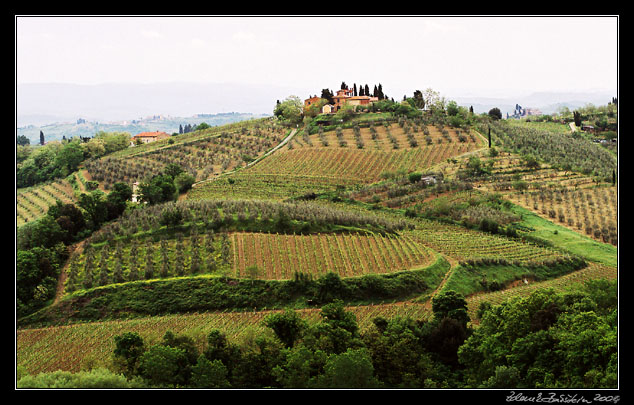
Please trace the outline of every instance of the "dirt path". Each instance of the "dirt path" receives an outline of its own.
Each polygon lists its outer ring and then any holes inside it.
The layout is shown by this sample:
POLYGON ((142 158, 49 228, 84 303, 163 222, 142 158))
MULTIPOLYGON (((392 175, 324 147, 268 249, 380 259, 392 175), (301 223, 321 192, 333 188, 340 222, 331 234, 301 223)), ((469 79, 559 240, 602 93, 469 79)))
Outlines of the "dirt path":
POLYGON ((450 265, 449 270, 445 274, 443 278, 436 289, 432 293, 429 298, 424 304, 427 309, 432 310, 432 301, 435 296, 441 291, 449 278, 452 274, 458 264, 456 260, 450 257, 443 255, 442 257, 448 261, 450 265))
POLYGON ((68 273, 68 268, 70 267, 71 259, 70 259, 75 252, 81 252, 85 243, 85 239, 69 247, 69 258, 61 269, 60 274, 58 280, 54 302, 52 303, 57 304, 62 297, 63 296, 65 283, 67 279, 68 273))

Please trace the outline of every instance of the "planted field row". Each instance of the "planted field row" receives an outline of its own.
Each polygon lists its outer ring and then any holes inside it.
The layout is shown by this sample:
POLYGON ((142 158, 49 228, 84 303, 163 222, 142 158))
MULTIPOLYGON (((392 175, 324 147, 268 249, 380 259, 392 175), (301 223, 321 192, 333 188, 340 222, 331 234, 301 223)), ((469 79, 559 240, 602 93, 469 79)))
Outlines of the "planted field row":
MULTIPOLYGON (((60 370, 75 372, 86 366, 106 366, 110 364, 115 346, 114 337, 127 332, 137 332, 147 345, 157 344, 167 331, 188 336, 197 343, 199 351, 203 349, 209 333, 216 329, 225 334, 230 341, 235 341, 252 334, 272 333, 263 323, 264 318, 277 311, 258 311, 256 312, 217 312, 198 314, 182 314, 114 321, 87 323, 38 329, 17 330, 16 345, 17 366, 30 374, 60 370)), ((371 326, 374 318, 380 316, 389 319, 395 316, 408 316, 412 318, 425 320, 431 317, 430 311, 424 304, 408 303, 387 304, 352 307, 345 308, 356 316, 360 329, 364 330, 371 326)), ((310 322, 320 321, 319 309, 297 310, 301 316, 310 322)))
POLYGON ((389 151, 401 149, 406 149, 435 144, 468 143, 478 144, 482 141, 472 132, 454 128, 439 128, 432 125, 428 126, 404 123, 400 124, 377 125, 366 128, 355 127, 346 129, 338 128, 333 131, 323 131, 320 127, 317 134, 297 136, 283 150, 290 150, 298 148, 315 148, 319 147, 360 149, 389 151))
POLYGON ((596 240, 617 245, 618 241, 618 197, 616 187, 595 187, 576 190, 544 190, 520 194, 516 193, 511 196, 512 201, 550 220, 556 221, 560 224, 577 231, 583 232, 596 240))
POLYGON ((236 173, 229 176, 224 176, 215 180, 197 184, 187 193, 187 200, 199 200, 223 198, 251 199, 280 201, 295 197, 299 197, 312 192, 317 193, 331 191, 336 188, 336 184, 331 184, 333 179, 324 177, 295 176, 291 179, 285 174, 259 174, 255 176, 236 173))
POLYGON ((562 169, 576 171, 588 175, 596 176, 602 179, 609 179, 612 175, 612 171, 617 169, 617 160, 614 154, 588 140, 578 137, 573 137, 572 134, 540 129, 516 126, 511 125, 505 119, 491 122, 490 126, 493 140, 496 145, 502 145, 506 148, 514 151, 519 154, 537 156, 543 161, 562 169))
POLYGON ((113 247, 107 244, 96 248, 90 248, 72 257, 68 268, 65 292, 70 292, 81 289, 131 281, 186 276, 206 273, 211 274, 226 271, 230 268, 232 259, 230 241, 226 234, 218 235, 207 234, 198 236, 185 237, 157 242, 148 241, 138 242, 133 240, 131 244, 118 243, 113 247))
POLYGON ((527 242, 522 242, 502 236, 490 234, 474 230, 467 229, 456 225, 444 224, 423 220, 419 220, 420 225, 416 229, 410 232, 415 239, 437 251, 458 260, 491 259, 496 259, 508 261, 514 261, 524 264, 545 262, 564 258, 562 254, 556 251, 527 242))
MULTIPOLYGON (((516 182, 522 181, 527 189, 533 189, 537 190, 556 187, 563 188, 576 189, 591 186, 596 184, 595 179, 589 175, 585 175, 581 173, 554 167, 544 162, 540 162, 539 167, 535 166, 527 167, 526 161, 518 155, 505 152, 501 152, 497 157, 483 156, 480 158, 493 162, 492 171, 493 177, 485 186, 495 191, 503 192, 509 190, 515 190, 516 182)), ((465 161, 460 164, 464 165, 465 161)))
POLYGON ((288 176, 289 181, 293 181, 294 177, 312 176, 333 184, 347 183, 351 182, 366 183, 378 181, 382 174, 402 170, 406 172, 419 171, 452 157, 467 153, 475 148, 474 143, 452 143, 392 151, 319 148, 307 149, 309 148, 298 149, 276 153, 246 170, 245 173, 254 176, 272 174, 288 176))
POLYGON ((66 292, 137 280, 189 276, 201 274, 232 274, 237 277, 276 280, 292 279, 296 272, 310 275, 316 278, 328 272, 335 272, 343 278, 370 274, 390 273, 431 264, 435 254, 409 236, 344 234, 285 235, 262 233, 239 232, 231 234, 206 234, 161 241, 134 241, 130 244, 118 243, 113 247, 108 244, 90 248, 72 257, 67 271, 66 292))
POLYGON ((74 192, 72 186, 65 180, 58 180, 53 182, 30 188, 23 190, 18 190, 16 197, 17 203, 17 227, 31 221, 35 220, 45 215, 49 207, 55 205, 58 200, 64 203, 69 203, 75 200, 74 192))
POLYGON ((171 233, 161 221, 163 214, 177 212, 182 216, 183 225, 179 229, 184 232, 192 232, 196 229, 203 233, 222 230, 235 230, 266 231, 275 226, 291 232, 296 227, 307 233, 305 226, 310 227, 313 232, 329 231, 338 226, 360 228, 367 230, 392 233, 410 226, 403 218, 381 216, 362 211, 346 210, 312 201, 296 201, 291 203, 260 200, 248 200, 209 199, 205 200, 187 200, 146 206, 142 209, 127 211, 116 220, 105 225, 86 240, 90 244, 97 244, 138 237, 137 233, 141 232, 150 237, 154 231, 160 234, 171 233))
POLYGON ((234 233, 232 237, 234 248, 234 268, 236 277, 280 280, 293 278, 295 273, 304 273, 316 278, 328 272, 334 272, 343 277, 353 277, 368 274, 376 274, 389 273, 429 265, 435 257, 431 251, 407 236, 385 236, 378 234, 331 234, 285 235, 258 233, 234 233))

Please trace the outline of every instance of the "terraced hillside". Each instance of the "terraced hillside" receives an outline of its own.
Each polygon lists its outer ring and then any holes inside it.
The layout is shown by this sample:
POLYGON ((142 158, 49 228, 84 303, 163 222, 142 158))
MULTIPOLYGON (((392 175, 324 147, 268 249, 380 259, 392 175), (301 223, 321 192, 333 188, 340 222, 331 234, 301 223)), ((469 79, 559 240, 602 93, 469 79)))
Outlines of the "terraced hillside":
POLYGON ((405 121, 402 126, 396 123, 372 126, 368 128, 341 129, 313 134, 299 133, 278 152, 247 169, 236 173, 218 182, 204 182, 194 189, 189 198, 198 199, 211 198, 228 193, 239 198, 257 197, 278 199, 288 195, 299 196, 311 192, 320 192, 362 184, 373 183, 388 175, 399 172, 423 171, 440 162, 481 148, 484 140, 475 132, 468 132, 451 128, 442 128, 431 125, 421 128, 405 121))
POLYGON ((430 264, 433 255, 407 237, 374 235, 373 232, 392 232, 405 226, 401 221, 378 218, 367 214, 346 212, 311 203, 289 204, 246 201, 207 200, 203 202, 187 201, 158 205, 143 211, 135 211, 108 225, 88 239, 82 250, 77 250, 69 260, 64 289, 66 293, 117 283, 207 274, 233 276, 237 278, 251 277, 247 267, 255 265, 262 271, 257 278, 275 280, 291 279, 298 270, 315 277, 332 270, 346 277, 359 274, 392 272, 430 264), (188 219, 176 228, 161 224, 161 219, 165 212, 179 211, 188 219), (331 232, 350 232, 355 234, 336 234, 331 232), (368 263, 372 263, 372 269, 364 268, 368 263), (315 242, 321 246, 318 252, 315 248, 315 242), (277 231, 285 231, 287 235, 279 235, 277 231), (301 232, 307 235, 294 235, 301 232))

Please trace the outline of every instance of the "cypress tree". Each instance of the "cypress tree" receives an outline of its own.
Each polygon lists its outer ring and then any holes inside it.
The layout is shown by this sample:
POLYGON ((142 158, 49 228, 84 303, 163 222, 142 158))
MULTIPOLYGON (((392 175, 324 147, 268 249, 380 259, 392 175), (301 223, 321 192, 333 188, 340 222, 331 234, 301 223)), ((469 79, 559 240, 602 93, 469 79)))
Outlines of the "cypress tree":
POLYGON ((113 282, 118 283, 123 283, 125 280, 123 276, 123 272, 121 258, 119 257, 115 257, 115 262, 113 272, 113 282))
POLYGON ((146 280, 148 280, 154 277, 154 271, 153 254, 153 250, 151 245, 147 247, 146 252, 146 264, 144 276, 146 280))
POLYGON ((488 132, 488 147, 491 148, 491 129, 489 125, 488 132))
POLYGON ((106 247, 104 247, 101 252, 100 265, 99 263, 100 270, 99 275, 99 279, 98 283, 100 286, 107 285, 109 281, 108 274, 107 259, 108 255, 108 251, 106 247))
POLYGON ((129 281, 133 281, 138 280, 139 276, 138 272, 137 255, 137 247, 135 242, 133 242, 130 252, 129 259, 129 266, 130 268, 128 278, 129 281))
POLYGON ((85 259, 84 268, 83 284, 85 288, 91 288, 93 285, 93 259, 92 248, 86 255, 85 259))
POLYGON ((616 182, 616 173, 614 169, 612 171, 612 185, 614 186, 616 182))

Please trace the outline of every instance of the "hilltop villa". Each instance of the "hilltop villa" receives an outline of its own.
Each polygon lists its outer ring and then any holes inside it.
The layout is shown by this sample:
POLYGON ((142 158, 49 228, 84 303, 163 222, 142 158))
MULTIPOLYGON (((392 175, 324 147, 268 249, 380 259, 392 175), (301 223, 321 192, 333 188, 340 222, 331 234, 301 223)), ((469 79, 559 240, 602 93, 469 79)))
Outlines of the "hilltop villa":
MULTIPOLYGON (((379 100, 378 97, 365 96, 353 96, 353 89, 342 89, 337 91, 337 95, 333 96, 334 104, 327 104, 322 107, 321 113, 336 113, 342 107, 347 104, 355 106, 362 105, 368 105, 373 102, 379 100)), ((320 100, 320 97, 314 96, 305 100, 305 107, 308 107, 320 100)))
POLYGON ((136 146, 139 142, 144 143, 148 143, 167 138, 169 138, 170 135, 164 132, 157 131, 155 132, 146 132, 140 133, 132 137, 131 140, 130 146, 136 146))

